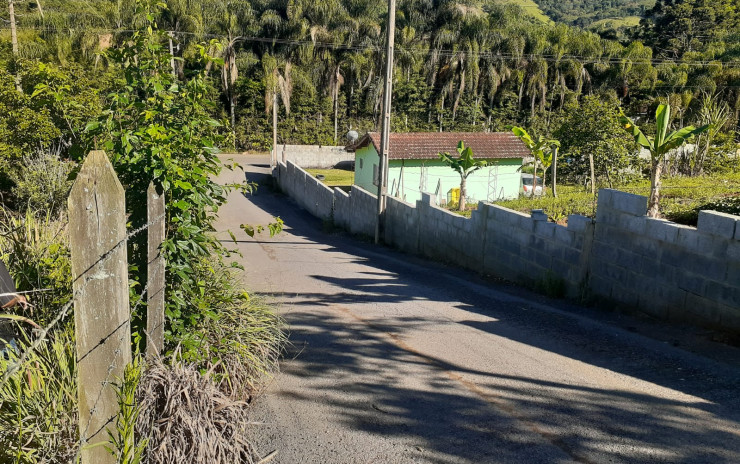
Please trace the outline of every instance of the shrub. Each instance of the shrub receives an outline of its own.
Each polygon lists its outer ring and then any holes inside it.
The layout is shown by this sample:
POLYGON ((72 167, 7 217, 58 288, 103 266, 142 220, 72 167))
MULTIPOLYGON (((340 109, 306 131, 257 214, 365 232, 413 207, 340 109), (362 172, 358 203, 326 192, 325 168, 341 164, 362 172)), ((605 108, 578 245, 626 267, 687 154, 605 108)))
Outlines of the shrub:
MULTIPOLYGON (((0 384, 0 462, 20 464, 73 462, 78 448, 78 405, 75 343, 70 331, 61 331, 42 343, 30 356, 24 366, 10 377, 7 382, 0 384)), ((15 352, 9 351, 9 360, 0 355, 0 372, 5 372, 10 364, 17 360, 15 352)), ((24 350, 30 344, 26 341, 19 343, 19 350, 24 350)))
POLYGON ((60 150, 58 149, 39 150, 35 154, 23 157, 18 165, 10 171, 10 178, 15 184, 12 190, 16 205, 21 209, 28 209, 35 212, 55 216, 65 207, 68 195, 74 182, 69 178, 75 163, 62 161, 60 157, 60 150))
POLYGON ((195 366, 181 363, 174 356, 169 364, 160 359, 154 359, 140 381, 136 396, 141 409, 136 425, 137 436, 149 443, 143 457, 147 464, 192 463, 251 463, 259 459, 245 437, 247 419, 244 410, 246 403, 231 400, 206 376, 202 375, 195 366))
POLYGON ((29 302, 34 306, 29 308, 26 315, 41 325, 45 325, 55 317, 60 307, 68 302, 72 293, 72 281, 66 224, 60 220, 49 216, 38 217, 29 210, 25 215, 19 216, 4 210, 0 213, 0 257, 5 263, 19 291, 44 290, 28 295, 29 302))
POLYGON ((192 330, 187 332, 179 342, 184 361, 195 364, 203 371, 214 372, 214 379, 223 391, 235 398, 246 398, 257 391, 262 380, 277 370, 279 357, 286 342, 286 336, 283 330, 284 322, 264 300, 252 297, 241 288, 236 269, 229 268, 220 261, 201 260, 195 267, 197 279, 201 285, 199 296, 188 301, 205 317, 192 330))

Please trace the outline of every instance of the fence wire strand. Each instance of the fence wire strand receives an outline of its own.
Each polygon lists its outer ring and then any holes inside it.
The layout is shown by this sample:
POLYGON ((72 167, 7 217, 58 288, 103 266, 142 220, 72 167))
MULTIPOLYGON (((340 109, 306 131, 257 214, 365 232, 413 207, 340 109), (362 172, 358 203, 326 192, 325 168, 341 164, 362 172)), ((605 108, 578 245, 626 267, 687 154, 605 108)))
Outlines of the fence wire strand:
MULTIPOLYGON (((30 355, 46 340, 49 333, 58 323, 66 318, 74 304, 75 300, 85 289, 88 283, 96 279, 87 276, 79 288, 74 292, 69 302, 64 305, 57 316, 45 327, 37 331, 37 337, 29 347, 18 356, 15 362, 11 363, 0 381, 0 386, 2 386, 24 365, 30 355)), ((165 218, 166 214, 162 214, 144 224, 144 225, 127 233, 126 237, 117 243, 109 250, 102 255, 87 269, 80 274, 74 281, 84 276, 95 266, 110 258, 116 250, 130 239, 157 223, 165 218)), ((137 309, 144 297, 144 292, 139 299, 129 315, 128 321, 130 322, 131 315, 135 309, 137 309)))

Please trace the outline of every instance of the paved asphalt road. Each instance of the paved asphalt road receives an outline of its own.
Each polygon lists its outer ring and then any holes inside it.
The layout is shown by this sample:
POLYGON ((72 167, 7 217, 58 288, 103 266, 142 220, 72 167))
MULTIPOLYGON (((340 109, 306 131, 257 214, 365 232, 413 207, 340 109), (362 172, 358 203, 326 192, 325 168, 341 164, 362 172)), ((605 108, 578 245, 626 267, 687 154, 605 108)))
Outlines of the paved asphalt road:
MULTIPOLYGON (((252 408, 254 442, 262 454, 279 451, 271 463, 622 463, 740 463, 740 350, 697 342, 695 348, 717 354, 719 361, 683 349, 695 333, 658 329, 656 324, 549 300, 503 283, 487 282, 471 273, 412 257, 341 234, 324 232, 322 224, 284 197, 264 187, 247 199, 235 192, 221 214, 219 229, 237 232, 251 290, 276 299, 290 326, 292 346, 278 376, 252 408), (267 223, 273 215, 283 217, 287 228, 280 236, 251 239, 238 229, 240 223, 267 223)), ((267 158, 236 156, 251 180, 265 180, 267 158)), ((222 176, 222 182, 244 179, 239 170, 222 176)))

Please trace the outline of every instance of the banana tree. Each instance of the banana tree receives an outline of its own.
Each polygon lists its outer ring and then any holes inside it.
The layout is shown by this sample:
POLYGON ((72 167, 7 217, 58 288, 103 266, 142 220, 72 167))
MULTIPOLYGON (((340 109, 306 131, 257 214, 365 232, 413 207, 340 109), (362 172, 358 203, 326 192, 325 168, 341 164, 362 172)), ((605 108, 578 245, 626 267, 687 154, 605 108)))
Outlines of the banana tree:
POLYGON ((458 207, 459 211, 465 211, 466 207, 466 183, 468 176, 480 169, 487 166, 487 161, 474 159, 473 151, 470 147, 466 147, 463 141, 459 141, 457 148, 458 157, 454 158, 448 152, 438 154, 442 161, 456 171, 461 176, 459 205, 458 207))
POLYGON ((650 151, 651 159, 651 188, 647 213, 649 217, 659 217, 659 207, 661 180, 662 171, 666 154, 672 150, 678 148, 695 136, 700 134, 709 129, 708 125, 697 128, 690 126, 668 133, 671 109, 670 105, 661 105, 656 109, 656 133, 654 138, 647 137, 640 128, 620 110, 620 122, 627 131, 631 133, 637 143, 650 151))
POLYGON ((524 129, 520 127, 512 127, 512 131, 527 147, 531 151, 534 158, 533 196, 537 186, 537 168, 540 164, 543 169, 543 190, 544 192, 546 177, 546 171, 552 165, 556 158, 557 154, 557 150, 561 145, 559 141, 554 139, 547 139, 542 136, 537 137, 536 140, 524 129))

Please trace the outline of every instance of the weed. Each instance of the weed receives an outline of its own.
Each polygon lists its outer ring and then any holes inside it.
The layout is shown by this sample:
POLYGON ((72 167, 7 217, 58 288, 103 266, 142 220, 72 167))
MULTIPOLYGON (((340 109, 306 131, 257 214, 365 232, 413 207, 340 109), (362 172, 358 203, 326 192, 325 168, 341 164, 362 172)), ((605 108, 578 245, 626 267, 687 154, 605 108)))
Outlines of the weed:
MULTIPOLYGON (((78 446, 78 406, 75 344, 71 332, 67 330, 57 333, 32 352, 25 365, 0 386, 0 462, 17 464, 73 462, 78 446)), ((4 372, 17 358, 16 352, 8 351, 9 358, 0 357, 0 372, 4 372)), ((29 340, 18 342, 18 348, 21 352, 29 346, 29 340)))
POLYGON ((549 297, 554 298, 563 298, 566 294, 566 284, 564 280, 551 271, 549 269, 544 277, 536 282, 535 287, 537 291, 543 293, 549 297))
POLYGON ((202 375, 196 366, 177 361, 178 355, 176 351, 168 363, 161 359, 154 359, 148 367, 139 384, 136 397, 141 409, 136 425, 136 434, 149 442, 144 457, 148 464, 180 463, 185 462, 197 464, 226 463, 252 463, 258 458, 245 436, 247 421, 245 411, 246 403, 232 400, 214 384, 208 374, 202 375))
POLYGON ((274 308, 261 299, 252 297, 241 287, 236 269, 230 268, 220 261, 201 260, 194 267, 201 285, 200 298, 190 300, 204 316, 201 322, 181 340, 182 357, 186 362, 196 364, 203 372, 212 371, 214 379, 225 392, 236 398, 244 398, 256 393, 262 379, 277 371, 279 357, 286 342, 286 335, 283 330, 283 320, 275 313, 274 308))

